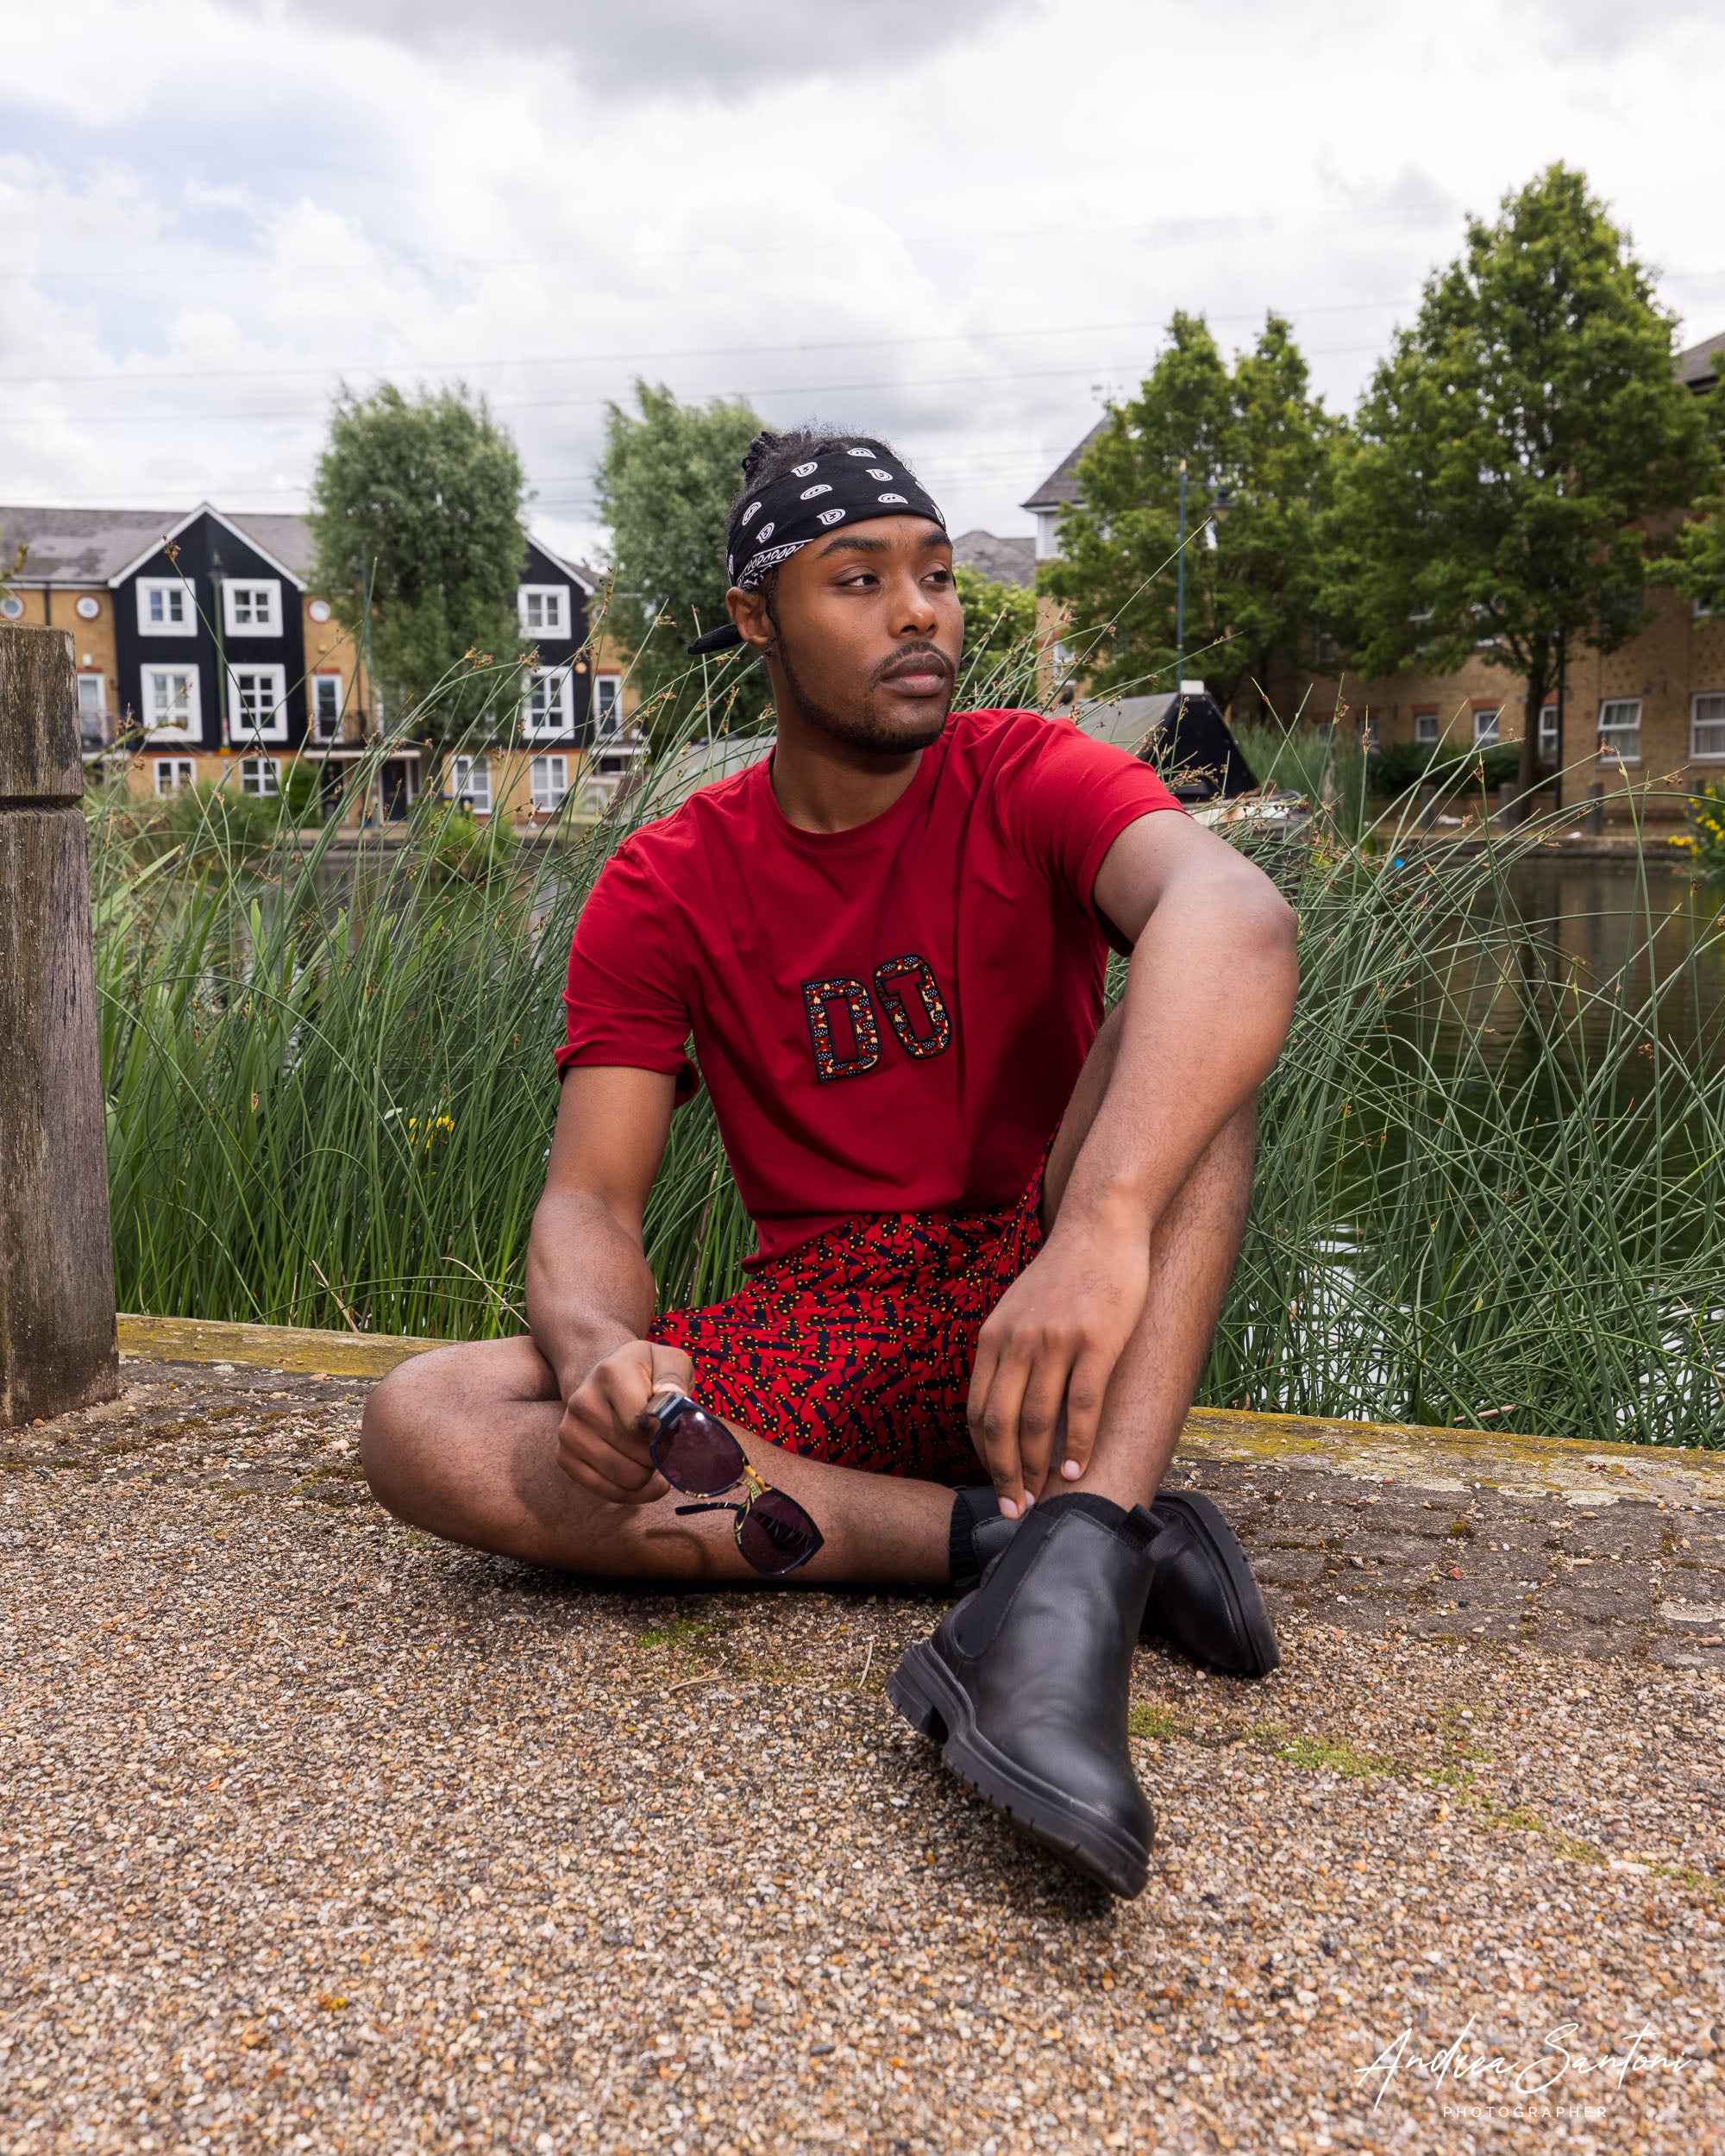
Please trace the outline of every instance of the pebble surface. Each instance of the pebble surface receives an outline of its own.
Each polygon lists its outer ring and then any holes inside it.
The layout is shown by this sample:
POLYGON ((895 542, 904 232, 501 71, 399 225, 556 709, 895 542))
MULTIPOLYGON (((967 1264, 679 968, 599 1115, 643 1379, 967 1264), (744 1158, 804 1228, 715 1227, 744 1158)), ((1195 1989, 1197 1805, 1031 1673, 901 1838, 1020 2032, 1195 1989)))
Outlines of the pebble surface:
POLYGON ((881 1682, 941 1606, 916 1595, 619 1595, 450 1548, 392 1523, 370 1501, 355 1461, 362 1382, 134 1363, 121 1401, 0 1438, 0 2153, 501 2150, 1010 2152, 1278 2150, 1693 2152, 1725 2146, 1722 1692, 1712 1600, 1725 1603, 1719 1512, 1537 1506, 1243 1467, 1204 1473, 1266 1576, 1286 1659, 1263 1683, 1220 1679, 1146 1647, 1133 1682, 1138 1768, 1161 1818, 1147 1891, 1116 1905, 1005 1832, 889 1708, 881 1682))

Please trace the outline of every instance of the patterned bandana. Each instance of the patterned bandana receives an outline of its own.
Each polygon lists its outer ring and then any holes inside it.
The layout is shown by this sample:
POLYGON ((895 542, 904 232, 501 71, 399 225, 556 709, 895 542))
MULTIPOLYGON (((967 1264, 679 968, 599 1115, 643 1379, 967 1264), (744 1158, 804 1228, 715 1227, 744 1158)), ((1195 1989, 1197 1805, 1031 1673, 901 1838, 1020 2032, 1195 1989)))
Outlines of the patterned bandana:
MULTIPOLYGON (((900 515, 922 516, 945 531, 944 519, 932 498, 911 474, 898 469, 877 445, 862 443, 829 450, 797 465, 745 498, 731 520, 727 537, 727 573, 731 585, 744 590, 759 589, 770 569, 837 526, 900 515)), ((736 625, 728 622, 691 642, 687 649, 693 655, 732 647, 743 641, 736 625)))

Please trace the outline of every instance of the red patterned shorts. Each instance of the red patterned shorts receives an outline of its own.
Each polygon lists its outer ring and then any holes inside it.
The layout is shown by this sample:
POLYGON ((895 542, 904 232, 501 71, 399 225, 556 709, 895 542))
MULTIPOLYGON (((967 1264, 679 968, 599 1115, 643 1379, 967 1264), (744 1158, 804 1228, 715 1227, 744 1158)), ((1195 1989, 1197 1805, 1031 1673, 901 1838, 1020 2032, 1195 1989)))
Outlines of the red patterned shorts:
POLYGON ((964 1407, 981 1326, 1007 1288, 1040 1249, 1041 1167, 1016 1205, 990 1213, 863 1215, 817 1237, 758 1270, 737 1294, 715 1306, 663 1313, 649 1337, 687 1351, 694 1364, 693 1392, 701 1403, 792 1451, 871 1472, 913 1476, 956 1485, 988 1480, 969 1440, 964 1407))

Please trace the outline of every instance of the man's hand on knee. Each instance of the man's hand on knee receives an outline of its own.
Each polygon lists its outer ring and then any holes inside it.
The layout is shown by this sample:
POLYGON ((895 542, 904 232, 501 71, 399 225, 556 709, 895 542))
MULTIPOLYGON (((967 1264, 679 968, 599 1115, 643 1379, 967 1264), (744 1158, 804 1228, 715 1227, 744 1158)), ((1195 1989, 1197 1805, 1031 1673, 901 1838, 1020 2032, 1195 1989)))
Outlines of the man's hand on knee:
POLYGON ((668 1487, 653 1466, 641 1418, 652 1393, 669 1386, 687 1392, 693 1382, 693 1363, 682 1351, 644 1340, 631 1340, 596 1362, 568 1395, 558 1432, 558 1464, 582 1488, 609 1502, 643 1506, 663 1497, 668 1487))
POLYGON ((1057 1225, 1037 1257, 1008 1288, 982 1329, 969 1395, 968 1414, 972 1440, 995 1486, 1003 1513, 1016 1518, 1045 1489, 1063 1419, 1064 1438, 1060 1478, 1076 1482, 1088 1466, 1109 1380, 1145 1306, 1149 1280, 1147 1243, 1142 1235, 1105 1236, 1088 1229, 1062 1232, 1057 1225))

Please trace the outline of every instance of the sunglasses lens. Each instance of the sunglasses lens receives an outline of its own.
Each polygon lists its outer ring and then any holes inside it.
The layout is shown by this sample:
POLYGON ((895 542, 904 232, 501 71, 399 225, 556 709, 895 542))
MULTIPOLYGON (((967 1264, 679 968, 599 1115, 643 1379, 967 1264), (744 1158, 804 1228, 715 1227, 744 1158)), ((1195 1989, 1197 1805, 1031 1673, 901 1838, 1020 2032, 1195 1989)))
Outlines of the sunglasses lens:
POLYGON ((742 1448, 720 1420, 697 1407, 683 1408, 649 1443, 649 1454, 664 1479, 680 1490, 696 1495, 715 1495, 731 1488, 740 1479, 746 1459, 742 1448))
POLYGON ((823 1538, 802 1507, 777 1490, 768 1490, 756 1499, 742 1521, 737 1538, 739 1548, 746 1561, 764 1575, 787 1572, 809 1559, 822 1545, 823 1538))

